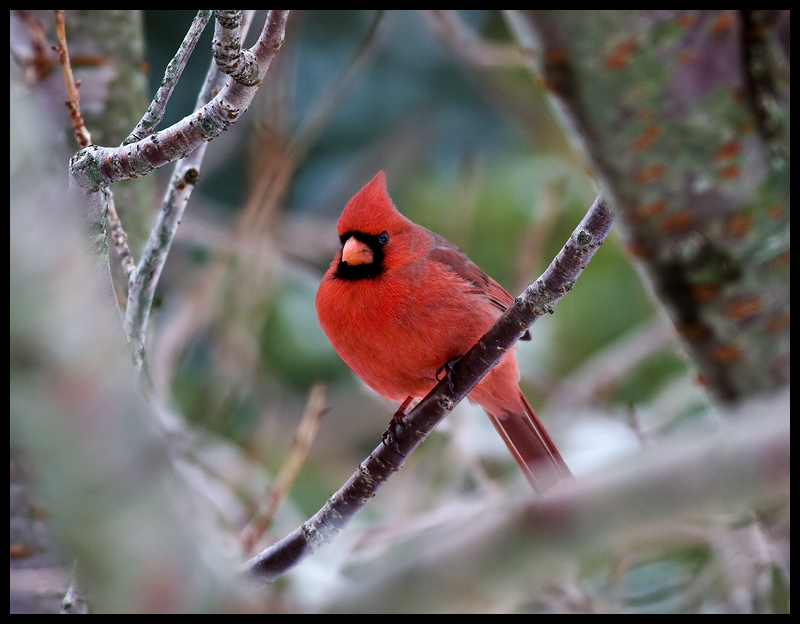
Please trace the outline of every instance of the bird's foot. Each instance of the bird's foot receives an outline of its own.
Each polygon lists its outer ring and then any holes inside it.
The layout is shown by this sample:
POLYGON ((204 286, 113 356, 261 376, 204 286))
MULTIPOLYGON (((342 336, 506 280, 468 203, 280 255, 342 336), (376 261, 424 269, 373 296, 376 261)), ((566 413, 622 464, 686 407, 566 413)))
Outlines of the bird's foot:
POLYGON ((460 360, 462 356, 457 356, 452 358, 438 368, 436 370, 436 378, 439 382, 442 378, 446 378, 448 382, 448 387, 451 393, 454 393, 454 388, 452 380, 452 374, 455 364, 460 360), (440 378, 441 372, 444 372, 444 377, 440 378))
POLYGON ((414 397, 407 397, 398 409, 394 414, 390 422, 388 427, 382 436, 383 444, 395 451, 399 456, 406 457, 400 450, 396 438, 396 433, 397 428, 405 428, 404 419, 406 415, 405 410, 412 401, 414 397))

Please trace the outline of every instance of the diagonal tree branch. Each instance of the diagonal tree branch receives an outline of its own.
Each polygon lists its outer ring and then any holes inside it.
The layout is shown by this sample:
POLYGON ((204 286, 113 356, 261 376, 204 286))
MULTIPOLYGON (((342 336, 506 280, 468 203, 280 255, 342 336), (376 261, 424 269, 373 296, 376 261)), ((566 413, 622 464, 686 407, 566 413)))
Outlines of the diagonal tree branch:
POLYGON ((519 339, 537 319, 546 313, 552 313, 553 305, 571 289, 578 277, 610 231, 612 223, 610 211, 602 197, 598 197, 562 249, 542 276, 524 291, 472 349, 456 363, 450 376, 442 380, 407 416, 394 433, 396 450, 385 444, 379 445, 359 467, 344 486, 332 496, 320 511, 295 531, 245 564, 245 570, 263 582, 270 584, 334 537, 360 511, 392 474, 400 469, 408 456, 519 339))

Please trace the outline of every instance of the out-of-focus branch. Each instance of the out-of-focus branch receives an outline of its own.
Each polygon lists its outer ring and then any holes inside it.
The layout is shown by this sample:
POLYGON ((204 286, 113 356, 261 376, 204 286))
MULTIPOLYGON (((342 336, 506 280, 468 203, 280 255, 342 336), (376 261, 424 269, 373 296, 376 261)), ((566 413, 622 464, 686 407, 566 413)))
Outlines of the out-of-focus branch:
MULTIPOLYGON (((26 83, 33 84, 41 82, 55 66, 56 62, 49 52, 51 47, 56 48, 48 43, 41 24, 25 10, 14 10, 14 13, 29 32, 31 47, 31 55, 23 59, 17 58, 19 64, 25 68, 26 83)), ((12 58, 16 56, 12 47, 12 58)))
POLYGON ((667 310, 701 381, 716 401, 730 406, 756 393, 775 391, 788 383, 790 367, 789 215, 790 177, 787 163, 779 154, 789 154, 789 135, 780 119, 789 119, 788 57, 773 53, 779 35, 769 25, 784 15, 742 14, 729 10, 690 12, 595 12, 593 20, 571 11, 508 11, 502 12, 532 72, 545 89, 570 139, 584 152, 618 211, 620 230, 630 252, 652 284, 654 294, 667 310), (673 26, 680 35, 663 40, 655 34, 673 26), (730 93, 749 93, 751 100, 734 98, 730 93), (653 80, 653 67, 659 67, 659 80, 653 80), (758 66, 743 69, 742 60, 758 66))
POLYGON ((269 527, 278 508, 290 490, 299 473, 318 430, 321 419, 327 410, 326 403, 326 388, 324 384, 317 384, 311 389, 305 410, 285 462, 261 508, 242 533, 243 550, 246 555, 250 555, 256 542, 269 527))
POLYGON ((515 45, 493 43, 483 40, 463 21, 455 10, 427 10, 423 12, 442 40, 456 52, 476 65, 483 67, 523 67, 523 60, 519 50, 515 45))
POLYGON ((246 570, 263 582, 272 582, 336 535, 366 504, 432 430, 469 392, 517 341, 539 317, 552 311, 553 305, 572 289, 578 277, 610 231, 612 223, 610 212, 603 198, 599 196, 570 238, 542 276, 525 290, 469 352, 456 363, 450 376, 442 380, 407 416, 394 433, 395 449, 381 443, 360 466, 347 482, 314 517, 281 541, 250 560, 246 565, 246 570))
POLYGON ((597 558, 599 553, 618 552, 622 545, 662 544, 671 541, 682 542, 681 525, 701 517, 754 506, 766 510, 785 507, 787 515, 790 486, 790 450, 788 414, 789 396, 787 391, 768 400, 746 402, 750 419, 728 418, 714 434, 690 441, 683 439, 647 449, 612 468, 562 486, 540 499, 530 495, 518 499, 494 496, 461 508, 438 525, 404 538, 404 549, 423 554, 387 567, 384 557, 361 565, 358 582, 341 592, 325 611, 366 612, 378 609, 388 610, 413 593, 417 604, 435 603, 445 609, 463 599, 463 588, 475 580, 476 570, 486 575, 502 566, 506 594, 527 597, 569 575, 576 559, 597 558))

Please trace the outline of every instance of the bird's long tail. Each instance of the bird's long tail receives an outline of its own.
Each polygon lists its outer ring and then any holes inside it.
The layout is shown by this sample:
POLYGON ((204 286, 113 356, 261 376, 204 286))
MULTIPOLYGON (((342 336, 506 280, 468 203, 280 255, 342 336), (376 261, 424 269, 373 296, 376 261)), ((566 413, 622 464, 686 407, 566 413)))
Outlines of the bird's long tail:
POLYGON ((486 412, 491 421, 537 493, 543 493, 561 480, 573 477, 561 455, 524 395, 519 391, 520 409, 513 412, 506 411, 499 416, 486 412))

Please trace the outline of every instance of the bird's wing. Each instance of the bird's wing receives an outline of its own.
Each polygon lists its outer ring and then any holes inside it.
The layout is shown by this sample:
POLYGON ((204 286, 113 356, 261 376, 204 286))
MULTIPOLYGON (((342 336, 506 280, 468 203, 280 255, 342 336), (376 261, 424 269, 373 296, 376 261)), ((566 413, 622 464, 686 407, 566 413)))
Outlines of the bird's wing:
MULTIPOLYGON (((446 239, 438 235, 432 233, 432 248, 428 255, 431 260, 444 265, 459 277, 472 285, 472 290, 475 294, 485 296, 496 307, 501 311, 505 311, 514 301, 513 297, 501 286, 470 260, 466 254, 446 239)), ((521 339, 529 340, 531 335, 527 332, 521 339)))

